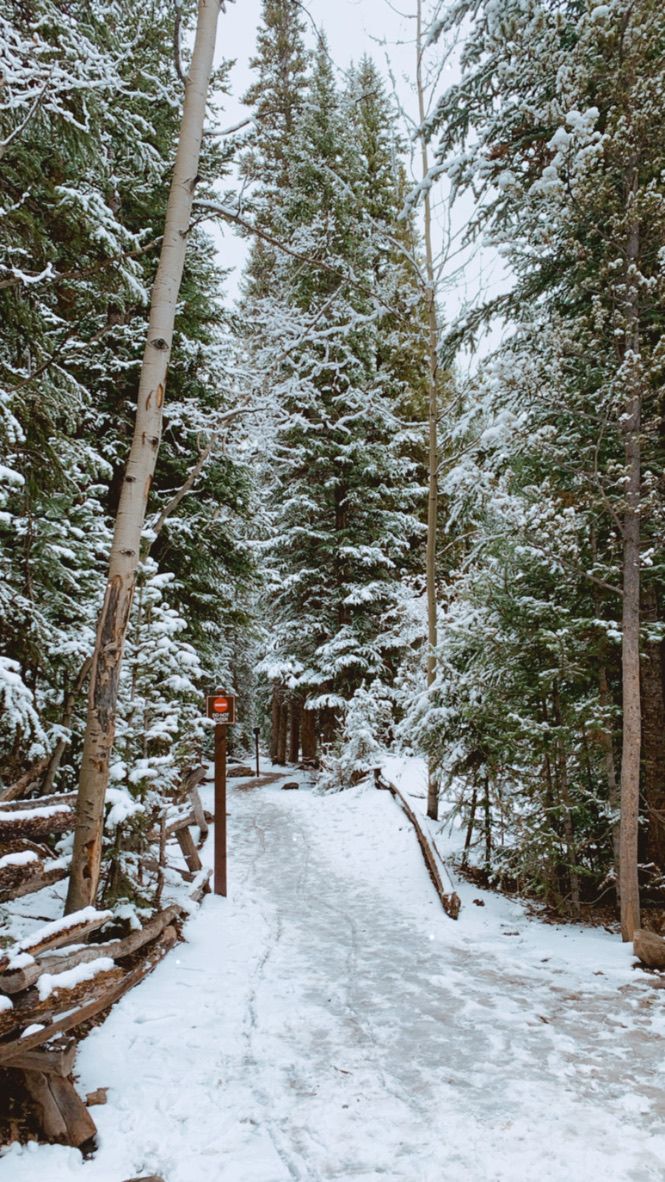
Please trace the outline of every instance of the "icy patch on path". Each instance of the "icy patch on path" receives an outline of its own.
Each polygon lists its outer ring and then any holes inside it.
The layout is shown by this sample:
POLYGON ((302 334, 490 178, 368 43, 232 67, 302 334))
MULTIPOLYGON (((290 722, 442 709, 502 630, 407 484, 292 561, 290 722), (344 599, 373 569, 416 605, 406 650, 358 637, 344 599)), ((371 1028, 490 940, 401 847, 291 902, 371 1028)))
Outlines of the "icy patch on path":
POLYGON ((665 1138, 662 1129, 663 1038, 662 996, 633 975, 626 956, 607 957, 606 976, 597 977, 529 944, 522 957, 513 940, 475 928, 475 914, 454 924, 443 914, 425 872, 411 828, 387 793, 361 789, 325 798, 270 789, 231 793, 231 899, 209 899, 187 928, 188 943, 171 954, 150 979, 127 996, 79 1050, 80 1091, 110 1085, 109 1105, 93 1110, 102 1136, 99 1155, 84 1167, 77 1152, 55 1148, 12 1151, 0 1160, 0 1182, 72 1182, 112 1182, 149 1172, 163 1175, 167 1182, 506 1182, 661 1182, 665 1172, 665 1138))

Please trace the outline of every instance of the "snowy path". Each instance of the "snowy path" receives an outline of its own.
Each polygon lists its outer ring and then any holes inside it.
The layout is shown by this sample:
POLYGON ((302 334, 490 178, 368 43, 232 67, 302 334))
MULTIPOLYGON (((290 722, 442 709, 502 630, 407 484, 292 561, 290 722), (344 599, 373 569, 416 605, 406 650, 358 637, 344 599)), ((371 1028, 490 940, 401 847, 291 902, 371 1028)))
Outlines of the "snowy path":
POLYGON ((625 951, 605 939, 602 975, 566 964, 562 935, 531 922, 523 954, 505 935, 487 941, 448 920, 439 910, 410 831, 387 794, 367 790, 323 798, 271 789, 231 795, 232 899, 209 899, 187 929, 188 942, 115 1009, 106 1024, 82 1045, 79 1057, 82 1091, 110 1084, 110 1105, 94 1110, 103 1143, 96 1159, 83 1167, 76 1152, 52 1147, 11 1152, 0 1160, 0 1182, 62 1182, 77 1177, 94 1182, 117 1182, 140 1173, 161 1173, 168 1182, 380 1182, 546 1182, 658 1180, 665 1178, 662 994, 631 972, 625 951))

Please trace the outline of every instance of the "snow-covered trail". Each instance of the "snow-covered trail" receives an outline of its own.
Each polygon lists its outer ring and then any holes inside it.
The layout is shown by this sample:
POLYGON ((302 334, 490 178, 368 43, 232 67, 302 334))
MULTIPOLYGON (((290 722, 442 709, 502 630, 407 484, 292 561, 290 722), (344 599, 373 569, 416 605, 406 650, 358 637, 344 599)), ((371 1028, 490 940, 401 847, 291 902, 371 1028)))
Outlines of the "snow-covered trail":
POLYGON ((106 1024, 83 1043, 79 1056, 82 1090, 110 1084, 110 1105, 95 1110, 102 1142, 97 1158, 83 1167, 76 1152, 52 1147, 12 1152, 0 1161, 0 1182, 58 1182, 78 1176, 93 1182, 115 1182, 140 1173, 159 1173, 169 1182, 316 1182, 343 1178, 347 1182, 525 1182, 529 1180, 640 1182, 665 1178, 662 995, 630 975, 625 958, 607 962, 601 976, 567 967, 548 931, 538 955, 530 945, 523 958, 469 934, 442 915, 420 860, 412 833, 387 794, 366 790, 325 798, 273 788, 231 795, 232 895, 228 902, 211 898, 187 927, 188 942, 114 1010, 106 1024))

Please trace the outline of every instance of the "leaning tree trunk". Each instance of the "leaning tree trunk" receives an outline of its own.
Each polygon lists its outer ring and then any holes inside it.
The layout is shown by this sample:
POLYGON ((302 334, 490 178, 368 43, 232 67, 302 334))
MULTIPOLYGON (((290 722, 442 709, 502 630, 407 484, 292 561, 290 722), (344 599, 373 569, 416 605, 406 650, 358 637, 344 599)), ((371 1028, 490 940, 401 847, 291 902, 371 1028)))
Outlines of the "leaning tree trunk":
POLYGON ((166 379, 199 161, 208 90, 213 62, 220 0, 199 0, 197 27, 189 75, 186 81, 182 122, 167 207, 161 253, 151 299, 149 325, 140 376, 134 434, 117 513, 105 596, 99 617, 90 680, 87 717, 77 807, 77 817, 67 910, 73 912, 95 901, 101 862, 104 804, 115 726, 117 697, 124 646, 140 554, 141 535, 160 442, 166 379))
MULTIPOLYGON (((437 617, 436 573, 438 502, 438 326, 432 231, 432 215, 429 188, 425 186, 424 209, 424 231, 426 290, 428 323, 428 498, 426 568, 428 637, 427 658, 427 686, 430 691, 436 679, 437 617)), ((423 70, 424 43, 422 21, 422 0, 417 1, 417 58, 416 81, 421 132, 421 168, 423 182, 427 178, 429 167, 427 143, 424 127, 426 115, 423 70)), ((438 820, 438 778, 434 764, 434 758, 429 756, 427 812, 431 819, 438 820)))

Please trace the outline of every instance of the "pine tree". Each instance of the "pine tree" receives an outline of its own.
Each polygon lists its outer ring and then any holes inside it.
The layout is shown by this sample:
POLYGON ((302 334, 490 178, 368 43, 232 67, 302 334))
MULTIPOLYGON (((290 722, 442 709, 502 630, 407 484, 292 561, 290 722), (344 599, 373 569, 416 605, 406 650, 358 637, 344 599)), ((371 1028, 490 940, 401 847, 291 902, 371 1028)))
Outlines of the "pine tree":
MULTIPOLYGON (((567 696, 572 718, 589 717, 587 771, 593 798, 612 808, 612 692, 623 703, 621 888, 624 936, 629 938, 637 922, 637 816, 640 753, 639 582, 651 616, 642 640, 657 646, 662 573, 648 556, 662 521, 662 497, 652 477, 662 454, 657 348, 664 305, 656 261, 663 227, 653 202, 662 166, 662 148, 647 131, 662 115, 662 72, 656 66, 663 22, 656 4, 556 7, 531 0, 529 4, 481 5, 464 51, 462 80, 444 95, 438 107, 439 156, 457 188, 474 187, 480 198, 477 225, 508 253, 517 279, 512 293, 468 319, 460 335, 502 307, 513 316, 517 329, 495 374, 494 415, 513 414, 509 486, 522 500, 522 544, 505 556, 504 578, 531 582, 530 560, 568 572, 569 586, 545 587, 544 603, 556 602, 574 624, 576 651, 569 650, 564 663, 583 672, 557 681, 558 705, 552 700, 540 726, 556 734, 561 782, 579 794, 573 821, 586 826, 581 779, 575 789, 578 722, 566 730, 564 701, 567 696), (623 691, 617 694, 615 648, 617 607, 623 598, 623 691), (548 518, 550 511, 573 529, 572 554, 563 555, 548 518), (540 520, 537 506, 550 505, 540 520)), ((659 710, 662 691, 651 657, 647 675, 657 707, 647 706, 642 722, 659 710)), ((642 767, 652 800, 660 791, 651 757, 642 767)), ((471 7, 462 2, 447 17, 451 23, 464 19, 471 7)), ((645 727, 653 742, 656 727, 645 727)), ((649 827, 654 834, 656 806, 649 827)))
MULTIPOLYGON (((407 353, 420 345, 417 326, 404 329, 403 309, 414 310, 413 285, 404 284, 399 297, 393 300, 405 272, 399 245, 389 244, 385 235, 388 222, 396 238, 409 236, 399 220, 404 181, 385 97, 369 62, 354 74, 347 95, 338 96, 325 45, 319 47, 304 109, 290 143, 288 180, 272 210, 274 232, 308 262, 304 265, 277 250, 266 290, 276 294, 250 301, 252 320, 258 327, 256 356, 259 367, 269 373, 279 411, 265 464, 271 491, 270 543, 272 646, 264 668, 290 691, 294 713, 302 702, 307 716, 316 710, 325 741, 332 741, 348 702, 364 680, 393 679, 401 648, 400 623, 407 591, 401 587, 400 575, 412 565, 410 549, 421 528, 413 512, 421 491, 416 487, 413 434, 400 419, 414 365, 409 369, 407 353)), ((283 707, 275 703, 277 727, 285 725, 283 707)))

